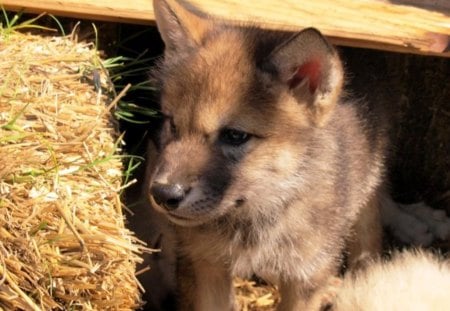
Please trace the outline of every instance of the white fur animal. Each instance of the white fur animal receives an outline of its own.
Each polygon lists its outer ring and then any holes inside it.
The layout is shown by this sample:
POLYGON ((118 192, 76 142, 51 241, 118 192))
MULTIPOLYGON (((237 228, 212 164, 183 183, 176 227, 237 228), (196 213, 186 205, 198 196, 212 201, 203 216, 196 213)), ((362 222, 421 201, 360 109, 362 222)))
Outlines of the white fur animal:
POLYGON ((342 286, 338 288, 337 296, 331 310, 336 311, 407 311, 437 311, 450 309, 450 260, 446 260, 429 253, 422 251, 395 253, 392 260, 387 261, 381 260, 370 265, 364 270, 346 276, 343 281, 342 286))

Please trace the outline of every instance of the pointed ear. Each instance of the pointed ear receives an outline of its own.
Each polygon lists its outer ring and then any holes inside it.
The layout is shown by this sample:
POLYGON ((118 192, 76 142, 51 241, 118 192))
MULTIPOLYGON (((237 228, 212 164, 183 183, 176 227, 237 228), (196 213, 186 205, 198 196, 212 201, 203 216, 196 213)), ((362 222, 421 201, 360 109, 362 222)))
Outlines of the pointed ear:
POLYGON ((268 58, 269 65, 275 73, 277 77, 289 90, 299 103, 307 103, 310 112, 314 122, 319 126, 325 123, 338 100, 342 88, 343 80, 343 71, 341 63, 337 54, 333 47, 329 44, 319 31, 313 28, 308 28, 295 35, 275 49, 268 58))
POLYGON ((153 0, 153 6, 157 25, 160 33, 165 44, 165 51, 166 55, 175 52, 179 52, 187 48, 192 48, 199 45, 211 27, 209 20, 205 17, 201 17, 192 12, 175 0, 153 0))

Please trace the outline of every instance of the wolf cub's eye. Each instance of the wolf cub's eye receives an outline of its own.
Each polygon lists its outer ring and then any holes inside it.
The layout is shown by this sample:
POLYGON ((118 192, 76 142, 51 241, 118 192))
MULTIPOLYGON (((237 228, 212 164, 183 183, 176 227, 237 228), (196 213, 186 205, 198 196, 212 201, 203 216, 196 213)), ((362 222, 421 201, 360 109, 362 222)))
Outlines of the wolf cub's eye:
POLYGON ((219 140, 220 142, 228 145, 237 146, 241 145, 245 143, 251 138, 251 134, 247 133, 246 132, 234 129, 228 129, 226 128, 221 131, 219 135, 219 140))

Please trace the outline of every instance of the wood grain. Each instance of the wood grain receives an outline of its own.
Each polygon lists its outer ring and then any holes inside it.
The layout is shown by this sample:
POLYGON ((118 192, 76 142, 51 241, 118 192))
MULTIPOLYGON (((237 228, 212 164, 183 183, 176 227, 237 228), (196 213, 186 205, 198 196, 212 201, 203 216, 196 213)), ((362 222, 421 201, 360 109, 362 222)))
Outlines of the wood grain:
MULTIPOLYGON (((450 57, 450 6, 441 1, 428 1, 426 8, 417 7, 418 2, 413 0, 392 0, 392 2, 379 0, 321 0, 311 1, 289 0, 265 0, 251 1, 229 0, 191 0, 190 3, 201 11, 228 21, 241 24, 251 23, 265 28, 292 31, 297 31, 303 28, 312 26, 318 28, 336 44, 401 52, 436 55, 450 57)), ((4 7, 9 10, 24 10, 30 12, 47 12, 57 15, 122 22, 150 24, 155 23, 151 0, 107 0, 0 0, 4 7)))

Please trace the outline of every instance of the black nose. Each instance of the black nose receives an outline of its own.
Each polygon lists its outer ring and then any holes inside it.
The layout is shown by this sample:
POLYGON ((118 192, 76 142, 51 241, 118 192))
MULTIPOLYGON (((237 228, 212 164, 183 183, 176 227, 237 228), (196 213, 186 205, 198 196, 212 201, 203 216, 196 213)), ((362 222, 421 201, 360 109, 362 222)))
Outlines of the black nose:
POLYGON ((181 202, 185 197, 187 192, 184 186, 178 183, 172 184, 168 184, 155 182, 150 186, 150 191, 157 204, 161 205, 168 210, 174 210, 178 207, 181 202))

